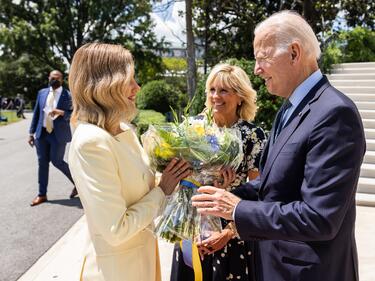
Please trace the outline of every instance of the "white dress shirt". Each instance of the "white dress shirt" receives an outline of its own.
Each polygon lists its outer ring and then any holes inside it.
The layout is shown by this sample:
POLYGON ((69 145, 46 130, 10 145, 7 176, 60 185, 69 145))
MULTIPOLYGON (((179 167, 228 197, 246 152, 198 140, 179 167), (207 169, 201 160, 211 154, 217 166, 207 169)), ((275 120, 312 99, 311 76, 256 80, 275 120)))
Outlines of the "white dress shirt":
MULTIPOLYGON (((61 95, 63 89, 61 85, 60 87, 55 90, 53 105, 53 109, 55 109, 56 108, 61 95)), ((46 122, 47 114, 44 114, 43 125, 43 127, 46 127, 46 122)), ((48 107, 47 102, 47 100, 44 108, 45 110, 48 107)), ((50 91, 52 91, 53 90, 51 86, 49 90, 50 91)))

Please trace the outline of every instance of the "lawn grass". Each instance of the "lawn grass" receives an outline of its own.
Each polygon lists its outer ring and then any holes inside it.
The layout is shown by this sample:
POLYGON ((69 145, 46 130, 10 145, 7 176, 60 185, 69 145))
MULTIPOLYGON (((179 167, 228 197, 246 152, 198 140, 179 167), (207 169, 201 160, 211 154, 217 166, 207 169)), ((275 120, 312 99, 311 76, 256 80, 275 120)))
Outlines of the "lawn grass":
POLYGON ((16 116, 16 111, 6 110, 1 110, 1 117, 5 117, 7 118, 7 122, 0 122, 0 126, 8 125, 8 124, 22 120, 16 116))

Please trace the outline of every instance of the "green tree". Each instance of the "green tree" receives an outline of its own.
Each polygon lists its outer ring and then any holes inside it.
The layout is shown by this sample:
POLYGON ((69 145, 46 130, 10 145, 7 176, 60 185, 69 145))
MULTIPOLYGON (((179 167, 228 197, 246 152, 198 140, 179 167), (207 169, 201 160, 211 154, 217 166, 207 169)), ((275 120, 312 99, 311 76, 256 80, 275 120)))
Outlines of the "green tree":
POLYGON ((350 31, 345 31, 341 33, 342 42, 346 42, 341 45, 343 52, 343 62, 362 62, 375 61, 375 31, 371 30, 361 27, 357 27, 350 31))
POLYGON ((260 1, 240 0, 236 1, 226 0, 194 0, 194 12, 195 32, 198 39, 197 44, 204 49, 204 62, 205 74, 208 66, 211 66, 229 57, 241 59, 242 58, 249 59, 253 59, 253 49, 252 44, 254 35, 253 32, 257 23, 276 12, 287 9, 294 10, 303 15, 313 28, 319 39, 323 42, 327 34, 331 31, 340 10, 344 11, 344 19, 351 28, 358 25, 373 28, 375 23, 375 2, 370 0, 321 0, 317 1, 309 0, 298 1, 294 0, 272 1, 260 1))
POLYGON ((375 2, 372 0, 342 0, 341 3, 342 8, 345 12, 345 18, 348 25, 352 27, 359 26, 366 27, 373 30, 375 27, 375 2))
POLYGON ((181 93, 177 88, 173 87, 162 80, 155 80, 148 83, 142 87, 140 91, 137 95, 137 105, 139 109, 149 109, 157 111, 157 112, 166 113, 170 111, 170 107, 174 108, 177 112, 180 108, 182 103, 186 96, 181 93))
POLYGON ((253 55, 252 45, 253 37, 253 31, 257 22, 261 21, 267 14, 266 7, 259 1, 250 1, 244 0, 234 1, 226 0, 222 1, 196 0, 194 3, 194 12, 195 32, 197 36, 199 44, 204 50, 204 69, 207 70, 207 66, 211 66, 224 59, 230 57, 250 59, 253 55))
POLYGON ((349 31, 341 31, 337 33, 327 45, 323 53, 320 61, 320 65, 321 69, 325 72, 330 72, 333 64, 343 63, 348 62, 366 62, 375 61, 375 31, 371 30, 367 28, 359 26, 349 31))
MULTIPOLYGON (((33 57, 27 54, 23 54, 16 59, 14 59, 8 56, 2 56, 0 60, 0 95, 7 96, 14 96, 19 93, 25 94, 26 102, 32 101, 31 102, 35 101, 36 95, 39 89, 48 85, 48 75, 51 70, 51 67, 38 61, 33 57)), ((55 67, 63 71, 65 66, 61 63, 61 67, 55 67)))
MULTIPOLYGON (((140 84, 152 79, 163 71, 161 58, 156 54, 164 48, 164 41, 158 41, 152 30, 153 25, 150 17, 151 3, 147 0, 88 0, 84 1, 76 0, 48 0, 37 1, 21 0, 17 1, 9 0, 0 0, 0 41, 1 59, 5 61, 17 60, 26 54, 30 57, 30 62, 36 66, 45 65, 50 69, 57 68, 63 68, 64 64, 69 64, 76 50, 84 43, 95 41, 122 44, 132 52, 135 58, 138 77, 140 84)), ((29 88, 31 81, 24 77, 19 77, 19 83, 25 84, 22 88, 29 88)))

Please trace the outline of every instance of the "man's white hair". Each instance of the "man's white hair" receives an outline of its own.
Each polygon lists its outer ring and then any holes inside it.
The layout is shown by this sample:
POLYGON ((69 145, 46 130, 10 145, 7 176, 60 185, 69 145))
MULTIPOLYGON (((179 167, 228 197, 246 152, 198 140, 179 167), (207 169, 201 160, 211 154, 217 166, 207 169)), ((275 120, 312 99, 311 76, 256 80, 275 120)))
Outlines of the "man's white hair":
POLYGON ((275 13, 271 16, 258 24, 255 29, 254 34, 255 36, 259 33, 267 29, 272 31, 271 32, 275 35, 277 47, 276 47, 279 51, 283 51, 287 50, 288 46, 292 43, 298 41, 302 46, 302 50, 308 58, 313 58, 318 60, 321 54, 319 43, 315 34, 311 27, 303 17, 296 12, 287 10, 286 10, 275 13))

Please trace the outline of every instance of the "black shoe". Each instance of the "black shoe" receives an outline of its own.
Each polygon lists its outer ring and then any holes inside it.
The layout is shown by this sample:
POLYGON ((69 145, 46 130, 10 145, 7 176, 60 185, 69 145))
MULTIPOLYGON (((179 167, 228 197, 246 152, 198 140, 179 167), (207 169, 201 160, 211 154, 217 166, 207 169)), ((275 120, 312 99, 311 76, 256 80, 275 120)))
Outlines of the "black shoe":
POLYGON ((72 199, 76 196, 78 195, 77 189, 74 187, 69 197, 71 198, 69 199, 72 199))

